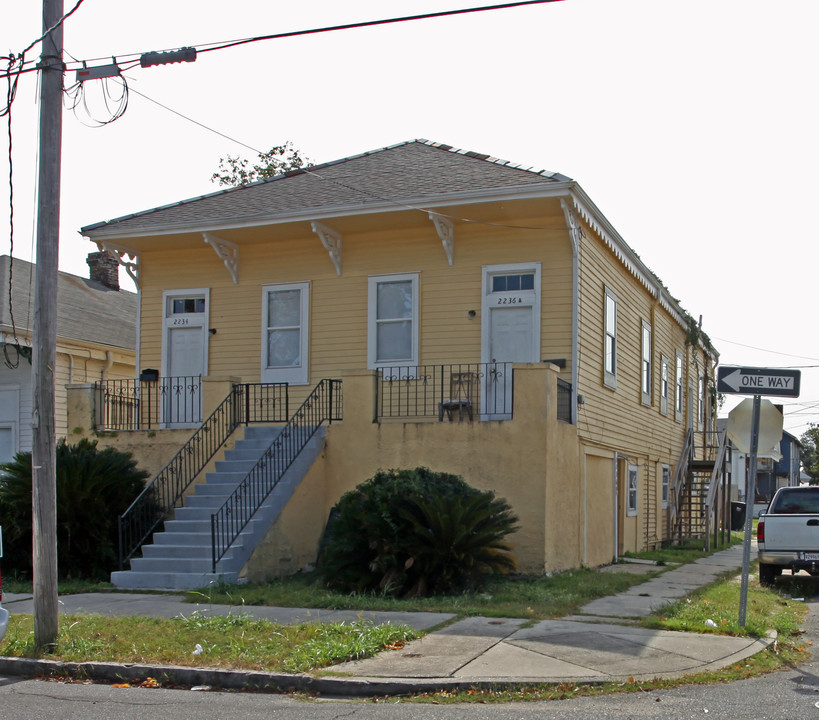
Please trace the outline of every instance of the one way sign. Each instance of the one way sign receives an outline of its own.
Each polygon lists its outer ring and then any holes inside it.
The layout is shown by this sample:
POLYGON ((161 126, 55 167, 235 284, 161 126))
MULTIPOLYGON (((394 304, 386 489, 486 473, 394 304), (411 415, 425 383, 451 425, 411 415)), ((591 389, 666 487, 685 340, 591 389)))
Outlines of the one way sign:
POLYGON ((717 383, 717 391, 723 393, 791 397, 799 397, 801 372, 799 370, 767 368, 721 366, 718 368, 717 383))

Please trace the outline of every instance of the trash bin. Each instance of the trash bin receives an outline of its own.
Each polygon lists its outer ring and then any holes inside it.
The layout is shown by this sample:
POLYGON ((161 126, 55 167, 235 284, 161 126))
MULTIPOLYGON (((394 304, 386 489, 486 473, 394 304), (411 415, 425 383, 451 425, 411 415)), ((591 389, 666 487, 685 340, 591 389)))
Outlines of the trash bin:
POLYGON ((743 502, 731 502, 731 531, 737 531, 743 529, 746 517, 746 504, 743 502))

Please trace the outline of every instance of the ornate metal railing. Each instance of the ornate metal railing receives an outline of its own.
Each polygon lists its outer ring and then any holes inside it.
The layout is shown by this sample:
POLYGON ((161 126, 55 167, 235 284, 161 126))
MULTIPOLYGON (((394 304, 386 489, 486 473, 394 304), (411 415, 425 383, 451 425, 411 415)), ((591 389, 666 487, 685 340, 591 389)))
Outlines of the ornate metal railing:
POLYGON ((202 418, 201 375, 157 378, 149 380, 137 379, 99 381, 95 383, 98 400, 98 428, 105 430, 150 430, 164 426, 183 425, 188 426, 200 423, 202 418))
POLYGON ((213 572, 222 557, 281 479, 289 467, 323 423, 341 420, 343 401, 341 380, 323 379, 314 389, 234 492, 211 517, 213 572))
POLYGON ((119 518, 119 542, 120 568, 133 556, 147 539, 181 502, 184 493, 238 426, 250 423, 277 423, 286 421, 289 408, 287 383, 271 384, 237 384, 217 408, 119 518))
POLYGON ((512 363, 462 363, 456 364, 402 366, 377 369, 377 418, 425 418, 471 420, 483 417, 491 419, 511 419, 513 410, 513 382, 512 363))

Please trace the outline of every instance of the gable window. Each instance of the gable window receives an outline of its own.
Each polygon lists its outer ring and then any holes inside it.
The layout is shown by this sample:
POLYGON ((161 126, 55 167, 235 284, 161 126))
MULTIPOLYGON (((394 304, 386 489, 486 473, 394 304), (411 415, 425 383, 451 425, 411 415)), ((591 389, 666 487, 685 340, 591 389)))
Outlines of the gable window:
POLYGON ((641 391, 642 403, 646 405, 650 405, 652 400, 652 348, 651 325, 645 321, 642 321, 641 367, 641 391))
POLYGON ((684 386, 683 375, 683 357, 681 352, 677 351, 676 356, 675 392, 675 420, 681 423, 683 414, 683 390, 684 386))
POLYGON ((627 516, 633 516, 637 515, 638 507, 638 466, 629 464, 627 472, 627 503, 626 512, 627 516))
POLYGON ((416 273, 407 275, 374 276, 369 278, 368 297, 368 366, 372 368, 384 366, 418 365, 418 293, 419 277, 416 273))
POLYGON ((606 287, 605 292, 604 325, 605 338, 604 341, 604 385, 612 388, 616 388, 617 356, 617 299, 615 293, 606 287))
POLYGON ((664 463, 662 466, 662 508, 666 509, 669 505, 670 487, 670 466, 664 463))
POLYGON ((308 336, 309 284, 305 283, 268 285, 263 287, 263 328, 261 381, 266 382, 287 382, 293 384, 305 384, 309 383, 308 370, 308 336))
POLYGON ((667 415, 668 413, 669 385, 669 361, 667 357, 661 355, 660 372, 660 410, 662 414, 667 415))

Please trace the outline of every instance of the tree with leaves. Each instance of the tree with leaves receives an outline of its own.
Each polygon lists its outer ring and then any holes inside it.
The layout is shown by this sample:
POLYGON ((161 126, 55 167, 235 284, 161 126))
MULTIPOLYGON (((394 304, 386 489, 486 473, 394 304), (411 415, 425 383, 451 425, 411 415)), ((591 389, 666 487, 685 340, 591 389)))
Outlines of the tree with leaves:
POLYGON ((307 158, 302 156, 299 150, 294 148, 290 141, 286 141, 283 145, 275 146, 266 152, 259 153, 258 160, 251 165, 251 161, 245 158, 228 156, 219 160, 219 171, 214 173, 211 178, 211 182, 218 182, 221 187, 225 185, 236 187, 263 180, 305 167, 310 167, 313 163, 307 158))
POLYGON ((819 424, 810 424, 808 430, 801 436, 800 441, 802 445, 801 454, 802 466, 804 470, 812 479, 812 484, 819 483, 819 424))

